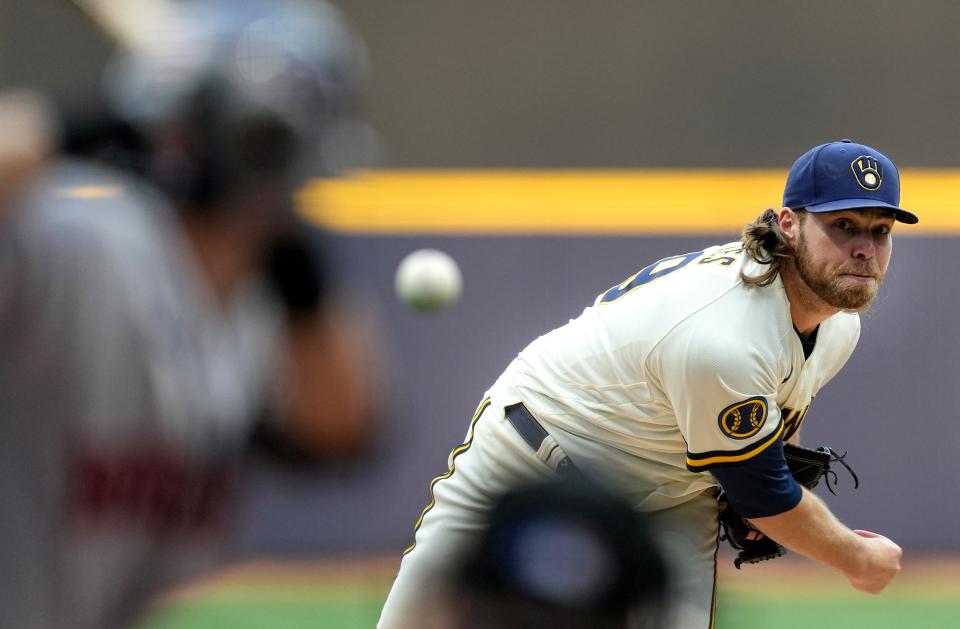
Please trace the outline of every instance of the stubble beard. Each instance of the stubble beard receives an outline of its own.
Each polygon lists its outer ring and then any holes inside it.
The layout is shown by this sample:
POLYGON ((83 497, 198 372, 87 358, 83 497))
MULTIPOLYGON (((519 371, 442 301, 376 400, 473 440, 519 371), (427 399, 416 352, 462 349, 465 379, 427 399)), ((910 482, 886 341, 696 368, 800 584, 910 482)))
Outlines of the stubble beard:
POLYGON ((861 264, 850 263, 831 271, 822 266, 816 266, 801 234, 798 241, 794 259, 794 265, 799 277, 822 302, 834 308, 862 312, 869 308, 876 296, 885 275, 871 263, 866 261, 861 264), (877 281, 870 283, 861 283, 843 278, 844 274, 874 275, 877 281))

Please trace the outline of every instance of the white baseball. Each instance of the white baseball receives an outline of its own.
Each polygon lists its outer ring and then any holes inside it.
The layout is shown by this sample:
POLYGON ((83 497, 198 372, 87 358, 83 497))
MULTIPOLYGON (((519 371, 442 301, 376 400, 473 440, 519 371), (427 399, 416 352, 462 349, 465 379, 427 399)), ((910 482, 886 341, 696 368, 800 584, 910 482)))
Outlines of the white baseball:
POLYGON ((456 262, 446 253, 433 249, 421 249, 412 252, 405 257, 398 266, 395 277, 395 289, 399 299, 413 309, 422 312, 436 311, 447 307, 458 300, 462 290, 462 275, 456 262))

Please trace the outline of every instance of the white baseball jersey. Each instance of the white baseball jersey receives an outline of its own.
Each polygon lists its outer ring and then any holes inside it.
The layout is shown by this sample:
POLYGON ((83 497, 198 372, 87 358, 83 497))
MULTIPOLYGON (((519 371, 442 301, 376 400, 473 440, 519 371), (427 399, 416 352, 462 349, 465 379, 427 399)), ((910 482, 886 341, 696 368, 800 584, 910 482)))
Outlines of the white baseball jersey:
POLYGON ((636 507, 645 511, 674 569, 671 585, 673 608, 669 629, 709 628, 714 624, 718 505, 713 490, 719 485, 708 469, 749 460, 770 445, 795 434, 814 395, 847 361, 859 336, 859 316, 840 312, 820 324, 814 349, 808 358, 792 323, 789 303, 779 278, 765 288, 744 285, 739 272, 758 275, 764 268, 746 256, 739 242, 657 261, 599 297, 580 317, 534 341, 520 353, 491 388, 462 445, 451 453, 448 472, 431 483, 432 498, 417 523, 415 544, 408 549, 381 615, 379 629, 417 627, 444 566, 481 531, 484 515, 500 492, 551 473, 567 455, 578 468, 598 475, 621 490, 636 507), (549 433, 535 452, 506 419, 504 408, 522 402, 549 433))
POLYGON ((768 287, 752 287, 741 282, 740 271, 758 275, 765 268, 746 256, 739 241, 657 261, 599 297, 580 317, 534 341, 511 363, 489 393, 497 405, 523 402, 577 463, 609 473, 611 479, 626 484, 641 508, 652 510, 671 507, 717 485, 713 475, 702 473, 714 466, 745 461, 779 438, 787 439, 796 432, 812 399, 847 361, 859 337, 859 316, 841 311, 820 324, 815 348, 808 359, 792 323, 789 304, 779 277, 768 287))
POLYGON ((71 163, 52 166, 8 213, 0 231, 0 461, 0 565, 3 569, 0 603, 3 627, 39 629, 122 627, 157 588, 194 573, 214 560, 229 517, 229 497, 235 461, 256 413, 263 408, 274 370, 273 343, 279 319, 269 300, 255 285, 241 291, 230 304, 219 304, 202 280, 177 218, 112 172, 71 163))

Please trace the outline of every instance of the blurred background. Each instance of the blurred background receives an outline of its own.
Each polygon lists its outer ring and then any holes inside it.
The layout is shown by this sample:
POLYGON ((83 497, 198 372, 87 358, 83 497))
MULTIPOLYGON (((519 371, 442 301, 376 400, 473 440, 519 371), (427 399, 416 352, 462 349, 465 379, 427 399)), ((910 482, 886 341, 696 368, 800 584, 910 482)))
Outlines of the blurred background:
MULTIPOLYGON (((397 556, 412 538, 412 526, 426 502, 428 481, 443 471, 485 389, 526 342, 576 316, 601 292, 655 259, 736 239, 739 227, 778 200, 791 161, 812 145, 847 137, 876 147, 902 167, 903 206, 921 216, 919 228, 901 225, 888 278, 876 306, 864 316, 860 345, 848 365, 819 396, 805 420, 803 442, 846 450, 862 484, 856 492, 841 479, 839 497, 823 496, 845 524, 886 533, 916 558, 960 552, 958 501, 953 499, 960 426, 951 395, 960 374, 960 332, 954 322, 960 298, 953 285, 960 245, 957 49, 960 5, 947 0, 772 3, 753 1, 578 1, 342 0, 337 3, 367 42, 372 72, 363 106, 367 163, 339 181, 302 195, 303 213, 331 230, 329 245, 343 284, 364 316, 377 321, 385 396, 376 444, 360 458, 303 473, 260 462, 251 469, 232 546, 235 557, 325 557, 334 561, 397 556), (445 250, 457 260, 465 278, 463 299, 443 312, 425 315, 408 311, 393 295, 393 273, 404 255, 423 246, 445 250)), ((73 5, 61 0, 5 0, 0 6, 0 88, 26 85, 41 88, 67 108, 82 108, 95 94, 112 45, 73 5)), ((957 572, 946 569, 931 580, 954 579, 957 572)), ((726 626, 748 626, 741 617, 726 626)))

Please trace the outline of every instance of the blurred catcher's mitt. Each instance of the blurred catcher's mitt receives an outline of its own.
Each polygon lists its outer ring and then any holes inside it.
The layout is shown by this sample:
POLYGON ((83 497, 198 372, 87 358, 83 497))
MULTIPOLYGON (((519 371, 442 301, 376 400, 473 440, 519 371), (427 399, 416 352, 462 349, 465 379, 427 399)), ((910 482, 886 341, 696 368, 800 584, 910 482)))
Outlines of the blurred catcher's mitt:
MULTIPOLYGON (((776 542, 758 531, 730 505, 722 491, 718 498, 720 505, 719 519, 722 528, 721 539, 725 540, 739 553, 733 562, 738 570, 745 563, 756 563, 782 556, 786 553, 786 549, 776 542)), ((791 473, 798 483, 809 489, 816 487, 822 478, 826 477, 825 483, 829 491, 835 495, 836 473, 830 469, 831 463, 840 463, 852 476, 855 488, 859 486, 858 477, 844 460, 846 453, 838 454, 829 447, 819 447, 814 450, 790 444, 784 444, 784 454, 791 473)))

